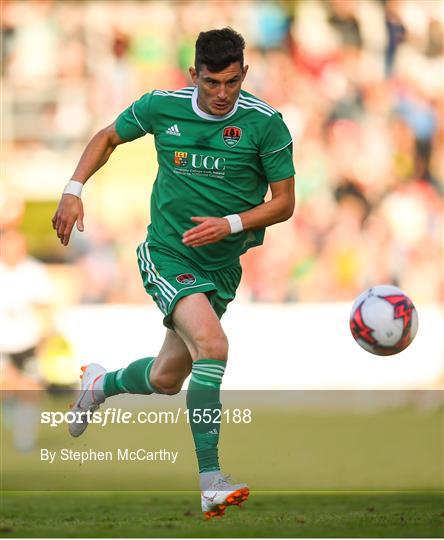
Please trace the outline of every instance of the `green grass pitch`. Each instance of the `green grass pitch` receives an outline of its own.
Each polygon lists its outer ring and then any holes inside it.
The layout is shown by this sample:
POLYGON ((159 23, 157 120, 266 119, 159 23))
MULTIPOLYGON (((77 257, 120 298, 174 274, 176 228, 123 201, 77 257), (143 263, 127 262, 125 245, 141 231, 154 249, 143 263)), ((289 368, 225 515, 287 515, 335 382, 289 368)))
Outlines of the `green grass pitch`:
POLYGON ((204 521, 199 508, 199 493, 185 492, 7 492, 3 494, 0 533, 2 537, 226 537, 395 537, 444 537, 444 510, 442 493, 401 492, 397 493, 357 492, 306 492, 278 493, 254 492, 243 508, 229 508, 223 518, 204 521))

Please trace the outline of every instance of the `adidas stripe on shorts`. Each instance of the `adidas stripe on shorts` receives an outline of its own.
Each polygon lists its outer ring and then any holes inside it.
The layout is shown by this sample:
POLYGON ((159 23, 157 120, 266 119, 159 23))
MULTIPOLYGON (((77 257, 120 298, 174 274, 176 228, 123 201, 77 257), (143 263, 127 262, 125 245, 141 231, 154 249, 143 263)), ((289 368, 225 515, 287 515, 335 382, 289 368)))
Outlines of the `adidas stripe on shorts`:
POLYGON ((168 328, 173 329, 172 318, 172 313, 177 302, 181 298, 196 293, 206 293, 218 317, 221 318, 227 308, 228 303, 234 299, 242 274, 242 270, 239 264, 215 271, 206 271, 174 252, 165 247, 149 246, 148 242, 142 242, 137 249, 138 263, 145 290, 153 299, 164 315, 163 323, 168 328))

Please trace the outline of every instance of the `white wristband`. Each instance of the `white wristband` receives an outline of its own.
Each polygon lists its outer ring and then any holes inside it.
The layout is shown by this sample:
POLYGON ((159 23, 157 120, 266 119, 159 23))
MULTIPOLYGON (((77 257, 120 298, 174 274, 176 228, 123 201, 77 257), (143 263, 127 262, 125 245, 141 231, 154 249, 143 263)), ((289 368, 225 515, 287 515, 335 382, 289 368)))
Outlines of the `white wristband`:
POLYGON ((232 215, 228 215, 223 218, 227 219, 230 225, 231 233, 234 234, 243 231, 243 226, 241 218, 238 214, 234 214, 232 215))
POLYGON ((65 187, 63 191, 63 194, 69 194, 77 196, 79 199, 81 196, 81 194, 84 184, 81 182, 73 180, 70 180, 65 187))

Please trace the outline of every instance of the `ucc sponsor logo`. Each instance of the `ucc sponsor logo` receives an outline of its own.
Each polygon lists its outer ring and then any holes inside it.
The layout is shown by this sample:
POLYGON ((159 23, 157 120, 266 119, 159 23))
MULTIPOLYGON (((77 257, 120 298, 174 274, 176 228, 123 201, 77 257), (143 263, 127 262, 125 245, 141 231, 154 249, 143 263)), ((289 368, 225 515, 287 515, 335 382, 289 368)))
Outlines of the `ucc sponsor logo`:
POLYGON ((185 167, 190 166, 194 169, 202 169, 210 171, 212 170, 219 171, 225 171, 225 158, 208 155, 196 154, 190 154, 187 152, 175 151, 174 156, 174 164, 179 167, 185 167))

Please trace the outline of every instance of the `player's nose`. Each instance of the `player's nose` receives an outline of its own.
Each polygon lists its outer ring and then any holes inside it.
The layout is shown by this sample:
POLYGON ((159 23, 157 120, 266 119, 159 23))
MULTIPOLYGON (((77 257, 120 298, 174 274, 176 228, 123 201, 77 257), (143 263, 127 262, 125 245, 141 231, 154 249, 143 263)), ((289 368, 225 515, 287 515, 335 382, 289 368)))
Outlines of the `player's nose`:
POLYGON ((227 96, 226 88, 225 85, 221 84, 219 88, 219 90, 217 96, 220 99, 225 99, 227 96))

